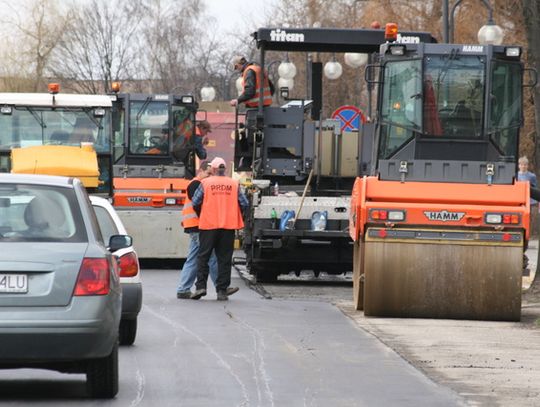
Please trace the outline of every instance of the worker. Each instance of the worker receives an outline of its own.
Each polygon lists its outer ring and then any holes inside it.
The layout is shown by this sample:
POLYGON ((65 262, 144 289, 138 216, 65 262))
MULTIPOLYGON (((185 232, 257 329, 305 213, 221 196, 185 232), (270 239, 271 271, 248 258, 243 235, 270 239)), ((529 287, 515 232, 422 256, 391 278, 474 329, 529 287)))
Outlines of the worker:
MULTIPOLYGON (((201 183, 201 180, 211 175, 211 169, 209 161, 202 161, 199 167, 198 173, 187 186, 187 196, 182 211, 182 226, 185 233, 189 234, 190 241, 189 245, 188 254, 180 273, 180 277, 177 289, 177 299, 187 299, 191 298, 191 288, 195 280, 197 273, 197 258, 199 250, 199 218, 193 207, 191 200, 195 192, 201 183)), ((215 286, 217 277, 217 260, 214 250, 211 255, 208 263, 210 276, 215 286)))
POLYGON ((195 134, 193 138, 191 132, 183 133, 175 132, 175 138, 173 144, 173 156, 178 160, 184 163, 187 168, 191 168, 191 164, 190 160, 194 160, 193 151, 199 159, 204 160, 207 156, 206 145, 208 145, 208 140, 207 135, 212 131, 211 124, 206 120, 201 121, 197 122, 195 134))
POLYGON ((272 103, 272 97, 274 93, 274 86, 268 77, 268 73, 264 69, 264 75, 262 75, 262 69, 258 64, 247 61, 245 57, 239 56, 233 59, 234 69, 242 74, 242 81, 243 91, 237 98, 230 101, 230 106, 237 106, 241 103, 245 103, 246 107, 251 108, 256 108, 259 104, 260 94, 261 78, 263 78, 263 106, 270 106, 272 103))
POLYGON ((166 154, 168 150, 168 128, 165 127, 161 129, 161 132, 149 138, 149 140, 152 146, 144 153, 149 154, 166 154))
MULTIPOLYGON (((217 300, 227 300, 230 291, 231 265, 234 248, 235 230, 243 228, 244 224, 242 216, 242 212, 248 208, 248 200, 241 191, 238 182, 225 175, 226 164, 223 158, 217 157, 212 160, 211 165, 213 175, 202 180, 200 185, 195 192, 192 199, 193 206, 199 215, 199 241, 198 270, 195 293, 190 297, 197 300, 206 295, 206 289, 209 270, 208 263, 211 253, 215 249, 218 265, 217 288, 217 300)), ((232 287, 233 292, 239 291, 237 287, 232 287)))

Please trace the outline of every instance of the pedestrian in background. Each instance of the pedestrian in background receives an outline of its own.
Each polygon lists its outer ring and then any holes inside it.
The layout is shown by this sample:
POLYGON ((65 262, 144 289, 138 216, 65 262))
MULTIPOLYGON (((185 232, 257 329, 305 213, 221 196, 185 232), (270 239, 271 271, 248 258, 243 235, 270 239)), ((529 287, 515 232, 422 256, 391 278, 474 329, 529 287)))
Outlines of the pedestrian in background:
MULTIPOLYGON (((529 171, 529 159, 525 156, 521 156, 518 161, 518 169, 519 167, 518 176, 518 181, 529 181, 531 188, 537 188, 537 178, 535 174, 529 171)), ((531 198, 530 203, 532 205, 537 204, 537 201, 531 198)))
MULTIPOLYGON (((518 161, 518 172, 517 177, 519 181, 528 181, 530 184, 530 188, 537 189, 537 178, 534 173, 529 171, 529 159, 525 156, 521 156, 518 161)), ((530 197, 530 228, 531 234, 538 235, 538 224, 537 220, 538 216, 538 201, 530 197)))
POLYGON ((230 287, 232 259, 234 248, 235 230, 243 228, 244 224, 242 216, 242 211, 248 208, 248 200, 241 191, 238 182, 225 175, 226 164, 223 158, 217 157, 212 160, 211 164, 213 175, 202 180, 192 199, 193 206, 199 215, 199 237, 200 245, 198 259, 198 270, 195 293, 190 297, 197 300, 206 295, 207 282, 209 270, 208 261, 213 250, 215 250, 218 264, 218 274, 216 283, 217 295, 217 300, 227 300, 230 294, 238 291, 238 287, 230 287))
MULTIPOLYGON (((202 161, 199 167, 197 174, 188 185, 187 190, 187 196, 182 211, 182 224, 185 233, 189 234, 190 241, 187 258, 181 270, 177 291, 177 299, 187 299, 191 298, 191 288, 195 281, 197 274, 197 259, 199 251, 199 218, 193 207, 191 200, 195 192, 200 185, 202 180, 211 175, 211 169, 209 161, 202 161)), ((217 272, 217 257, 213 251, 208 261, 209 273, 215 287, 216 286, 217 272)))

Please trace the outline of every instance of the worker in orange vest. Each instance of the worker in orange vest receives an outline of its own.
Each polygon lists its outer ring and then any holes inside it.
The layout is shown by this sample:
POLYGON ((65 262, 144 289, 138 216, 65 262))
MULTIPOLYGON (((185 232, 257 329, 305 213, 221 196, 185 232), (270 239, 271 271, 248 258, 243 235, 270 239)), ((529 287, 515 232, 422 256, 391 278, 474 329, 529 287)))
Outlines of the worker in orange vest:
MULTIPOLYGON (((198 270, 195 293, 190 297, 197 300, 206 295, 207 280, 209 271, 208 262, 213 250, 215 250, 218 264, 218 274, 216 284, 217 300, 227 300, 230 290, 231 270, 234 247, 235 230, 243 228, 244 224, 241 211, 246 210, 249 204, 247 199, 240 189, 239 182, 225 175, 226 164, 223 158, 217 157, 212 160, 211 164, 213 175, 202 180, 200 185, 195 192, 192 199, 193 206, 199 215, 199 240, 200 244, 198 258, 198 270)), ((234 293, 239 289, 233 286, 234 293)))
POLYGON ((268 73, 262 67, 255 63, 247 61, 245 57, 239 56, 234 58, 233 62, 234 68, 242 74, 242 79, 243 93, 236 98, 230 101, 230 106, 237 106, 241 103, 245 103, 246 107, 255 108, 259 106, 261 80, 263 83, 263 106, 270 106, 272 103, 272 97, 274 93, 274 86, 268 77, 268 73))
MULTIPOLYGON (((194 284, 197 273, 197 260, 199 249, 199 218, 193 207, 191 199, 197 189, 201 185, 201 180, 211 175, 211 169, 209 161, 202 161, 199 167, 198 173, 187 186, 187 196, 182 211, 182 226, 185 233, 189 234, 190 240, 188 254, 180 273, 179 282, 177 288, 177 299, 187 299, 191 298, 191 288, 194 284)), ((217 278, 217 259, 213 251, 208 263, 210 276, 215 286, 217 278)))
POLYGON ((207 135, 212 131, 211 125, 207 120, 203 120, 196 123, 195 133, 192 137, 192 129, 184 130, 175 129, 172 153, 175 159, 183 163, 187 169, 194 167, 195 159, 194 154, 201 160, 206 159, 207 155, 206 147, 209 142, 207 135))

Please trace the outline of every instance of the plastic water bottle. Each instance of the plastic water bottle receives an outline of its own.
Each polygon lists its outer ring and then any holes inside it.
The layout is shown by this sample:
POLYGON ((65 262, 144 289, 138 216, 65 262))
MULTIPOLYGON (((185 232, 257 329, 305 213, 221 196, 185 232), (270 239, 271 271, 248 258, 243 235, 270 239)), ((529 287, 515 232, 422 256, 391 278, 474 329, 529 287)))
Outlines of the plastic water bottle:
POLYGON ((271 213, 271 228, 273 229, 277 229, 278 227, 278 222, 277 213, 275 209, 276 208, 272 208, 271 213))
POLYGON ((273 192, 274 196, 278 196, 279 194, 279 189, 278 182, 276 182, 274 186, 274 188, 273 192))

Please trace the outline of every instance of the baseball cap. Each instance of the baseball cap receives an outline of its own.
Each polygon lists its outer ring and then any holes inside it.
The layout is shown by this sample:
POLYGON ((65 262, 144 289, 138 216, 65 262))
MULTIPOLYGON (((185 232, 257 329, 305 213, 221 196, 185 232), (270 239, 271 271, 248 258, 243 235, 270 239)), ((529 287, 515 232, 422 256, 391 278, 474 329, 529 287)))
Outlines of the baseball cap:
POLYGON ((210 164, 212 168, 226 167, 226 163, 224 159, 220 157, 215 157, 211 162, 210 164))
POLYGON ((243 65, 247 62, 245 58, 246 57, 240 56, 235 56, 233 59, 233 66, 235 69, 236 65, 243 65))

